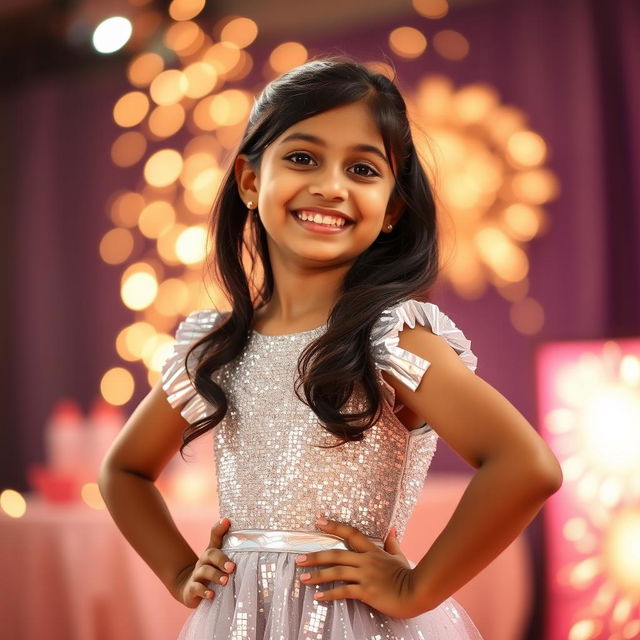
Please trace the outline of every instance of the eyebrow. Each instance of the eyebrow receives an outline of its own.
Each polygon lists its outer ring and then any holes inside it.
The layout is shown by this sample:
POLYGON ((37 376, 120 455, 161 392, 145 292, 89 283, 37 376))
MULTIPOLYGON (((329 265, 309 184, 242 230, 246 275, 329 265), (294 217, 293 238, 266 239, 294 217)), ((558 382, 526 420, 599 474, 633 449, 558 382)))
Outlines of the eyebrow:
MULTIPOLYGON (((317 145, 327 147, 326 143, 320 138, 314 135, 299 132, 297 133, 292 133, 281 141, 281 145, 291 140, 302 140, 317 144, 317 145)), ((367 144, 357 144, 349 148, 350 150, 359 151, 370 152, 377 155, 388 165, 388 161, 385 155, 378 147, 367 144)))

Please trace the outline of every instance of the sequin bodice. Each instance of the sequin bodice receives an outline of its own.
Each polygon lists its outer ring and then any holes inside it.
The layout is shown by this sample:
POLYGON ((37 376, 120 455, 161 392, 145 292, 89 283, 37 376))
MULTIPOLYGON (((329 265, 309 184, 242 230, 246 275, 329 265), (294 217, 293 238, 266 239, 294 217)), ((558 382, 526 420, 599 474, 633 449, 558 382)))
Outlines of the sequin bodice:
MULTIPOLYGON (((422 487, 437 444, 437 433, 427 425, 409 432, 393 413, 393 391, 380 374, 380 369, 404 370, 406 385, 415 386, 430 363, 411 354, 391 345, 393 330, 372 336, 372 347, 377 354, 378 378, 384 390, 383 413, 377 423, 364 433, 364 440, 324 449, 314 445, 332 445, 341 441, 323 428, 316 415, 294 394, 297 360, 304 347, 324 331, 324 326, 304 333, 272 336, 251 332, 242 353, 213 374, 213 380, 221 386, 228 400, 228 412, 213 432, 220 512, 230 519, 232 531, 243 529, 272 529, 316 532, 314 521, 317 514, 352 525, 370 537, 384 539, 395 523, 400 540, 422 487)), ((210 414, 212 409, 205 400, 196 394, 186 375, 184 363, 187 348, 223 319, 224 313, 205 309, 191 314, 179 327, 174 352, 163 368, 163 384, 172 406, 179 407, 189 423, 210 414)), ((475 369, 475 356, 458 342, 458 351, 463 352, 475 369)))

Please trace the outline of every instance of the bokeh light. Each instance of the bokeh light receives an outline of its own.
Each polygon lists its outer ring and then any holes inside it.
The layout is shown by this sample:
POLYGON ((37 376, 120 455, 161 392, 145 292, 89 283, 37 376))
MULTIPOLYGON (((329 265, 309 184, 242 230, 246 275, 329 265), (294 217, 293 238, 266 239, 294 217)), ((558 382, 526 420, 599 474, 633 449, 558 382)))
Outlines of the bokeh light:
POLYGON ((100 391, 102 396, 106 401, 115 406, 121 406, 129 402, 133 394, 135 386, 133 377, 129 371, 121 367, 114 367, 106 372, 103 376, 100 383, 100 391))
POLYGON ((285 42, 274 48, 269 57, 269 63, 273 71, 277 74, 282 74, 289 70, 306 62, 308 58, 308 53, 306 47, 298 42, 285 42))
POLYGON ((127 70, 127 76, 129 81, 133 86, 140 87, 147 87, 152 81, 164 68, 164 60, 159 54, 151 52, 147 52, 138 55, 132 59, 127 70))
POLYGON ((418 57, 423 54, 427 46, 427 40, 423 33, 412 27, 405 26, 394 29, 389 36, 389 47, 398 56, 409 59, 418 57))
POLYGON ((20 518, 26 513, 27 507, 25 498, 17 491, 10 489, 4 489, 0 494, 0 510, 8 516, 12 518, 20 518))
POLYGON ((234 17, 227 22, 222 28, 220 32, 220 40, 232 43, 241 48, 245 48, 254 42, 258 34, 258 25, 251 19, 244 17, 234 17))
POLYGON ((149 101, 145 93, 138 91, 133 91, 124 95, 116 102, 113 112, 114 121, 121 127, 132 127, 140 123, 145 117, 149 108, 149 101))
POLYGON ((101 22, 94 31, 92 38, 92 42, 95 49, 100 53, 112 53, 122 48, 129 40, 133 30, 131 22, 127 18, 120 16, 113 16, 101 22))
POLYGON ((442 18, 447 15, 449 9, 447 0, 412 0, 413 7, 417 13, 424 17, 432 19, 437 19, 442 18))

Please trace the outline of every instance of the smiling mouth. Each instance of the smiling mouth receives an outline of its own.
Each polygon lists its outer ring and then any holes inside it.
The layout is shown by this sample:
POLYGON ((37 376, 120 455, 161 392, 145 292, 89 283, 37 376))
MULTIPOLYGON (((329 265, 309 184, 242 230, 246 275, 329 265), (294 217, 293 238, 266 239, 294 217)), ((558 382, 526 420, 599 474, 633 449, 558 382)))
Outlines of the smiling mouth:
POLYGON ((336 216, 317 214, 312 211, 307 212, 303 208, 295 211, 289 211, 290 214, 299 222, 311 225, 318 227, 322 227, 330 229, 342 229, 351 225, 354 224, 353 220, 349 220, 340 216, 336 216), (323 222, 324 217, 332 219, 330 222, 323 222), (318 221, 317 216, 322 219, 318 221), (300 217, 304 214, 304 218, 300 217))
POLYGON ((335 224, 331 223, 316 222, 313 220, 308 219, 304 220, 298 215, 298 212, 290 210, 289 212, 296 220, 300 224, 305 227, 309 228, 324 229, 334 231, 339 231, 354 224, 353 220, 349 220, 339 217, 335 217, 341 221, 335 224))

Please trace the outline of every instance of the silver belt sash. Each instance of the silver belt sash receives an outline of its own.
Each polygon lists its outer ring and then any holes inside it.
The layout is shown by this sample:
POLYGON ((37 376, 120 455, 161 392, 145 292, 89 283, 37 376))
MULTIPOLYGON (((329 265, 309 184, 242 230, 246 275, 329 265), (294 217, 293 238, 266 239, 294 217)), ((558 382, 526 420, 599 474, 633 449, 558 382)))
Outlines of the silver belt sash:
MULTIPOLYGON (((227 533, 223 539, 222 550, 235 551, 257 551, 297 553, 321 551, 331 549, 352 550, 343 539, 331 534, 301 531, 286 530, 244 529, 227 533)), ((369 540, 382 549, 385 543, 382 539, 368 536, 369 540)))

